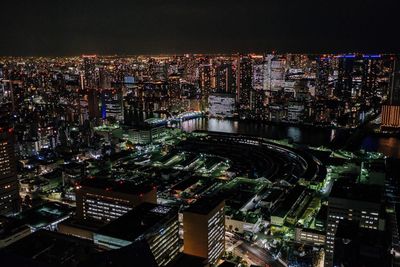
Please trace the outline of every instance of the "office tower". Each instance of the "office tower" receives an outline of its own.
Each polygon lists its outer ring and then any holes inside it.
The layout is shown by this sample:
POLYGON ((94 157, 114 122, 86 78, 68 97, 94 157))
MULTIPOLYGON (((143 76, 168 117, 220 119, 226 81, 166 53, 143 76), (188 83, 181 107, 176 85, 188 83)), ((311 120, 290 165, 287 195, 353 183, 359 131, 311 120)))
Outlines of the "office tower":
POLYGON ((377 267, 375 266, 386 267, 393 266, 389 246, 389 241, 385 232, 377 230, 361 227, 356 221, 350 220, 340 220, 334 240, 335 245, 333 259, 333 266, 356 267, 377 267))
POLYGON ((385 129, 386 128, 400 128, 400 62, 398 58, 393 59, 393 68, 392 72, 390 85, 389 89, 388 102, 387 104, 382 106, 382 120, 381 127, 385 129))
POLYGON ((334 58, 330 57, 318 57, 316 62, 317 62, 316 83, 316 90, 315 95, 318 96, 327 96, 330 83, 329 79, 333 71, 333 62, 334 58))
POLYGON ((266 84, 266 93, 267 97, 266 100, 266 104, 270 104, 277 101, 276 96, 283 90, 285 79, 285 67, 286 61, 284 57, 280 56, 272 55, 271 54, 264 57, 267 65, 266 84))
POLYGON ((199 84, 201 92, 202 97, 205 99, 207 99, 211 90, 212 86, 212 65, 210 64, 204 64, 199 67, 199 84))
POLYGON ((153 254, 158 266, 164 266, 175 259, 179 252, 181 246, 179 242, 179 230, 178 213, 176 209, 171 207, 149 203, 143 203, 121 217, 100 229, 94 236, 94 243, 108 249, 119 249, 133 244, 134 242, 143 241, 147 242, 153 254))
POLYGON ((265 91, 261 90, 256 90, 252 89, 250 93, 250 108, 256 118, 262 118, 264 114, 265 109, 264 105, 265 97, 265 91))
POLYGON ((80 84, 82 92, 84 92, 83 99, 84 102, 87 102, 87 112, 90 119, 96 119, 100 118, 99 99, 98 90, 98 86, 96 83, 96 64, 95 66, 96 56, 94 55, 83 55, 83 67, 82 65, 83 70, 80 76, 80 84))
POLYGON ((223 200, 212 197, 207 197, 196 201, 196 202, 187 209, 183 211, 184 244, 184 253, 206 259, 209 263, 214 264, 224 252, 225 248, 225 229, 224 208, 225 204, 223 200))
POLYGON ((252 62, 250 58, 248 57, 241 57, 237 72, 238 77, 237 78, 238 83, 237 86, 237 95, 239 107, 242 109, 248 109, 250 108, 250 104, 252 85, 252 62))
POLYGON ((265 91, 267 90, 268 78, 268 63, 266 62, 261 62, 256 64, 255 65, 254 63, 252 73, 253 71, 252 88, 255 90, 261 91, 261 90, 265 91))
POLYGON ((253 74, 252 81, 251 102, 250 106, 256 117, 263 118, 265 110, 266 98, 268 86, 268 61, 258 62, 253 64, 253 68, 252 72, 253 74))
POLYGON ((76 186, 76 217, 80 220, 92 220, 106 223, 119 217, 129 211, 134 207, 143 202, 157 203, 156 188, 148 184, 144 184, 136 185, 128 181, 116 181, 98 178, 88 178, 83 180, 80 184, 76 186))
POLYGON ((235 71, 234 67, 232 63, 225 63, 225 62, 216 68, 217 93, 233 93, 234 95, 236 88, 236 80, 235 71))
POLYGON ((81 78, 81 87, 86 89, 89 88, 94 88, 96 84, 96 64, 95 66, 96 56, 94 55, 84 55, 82 56, 83 60, 83 82, 81 78))
POLYGON ((88 109, 88 114, 90 119, 95 119, 100 118, 99 99, 99 97, 96 89, 88 89, 87 92, 86 99, 87 97, 88 109))
POLYGON ((113 118, 117 121, 122 121, 123 119, 123 101, 122 90, 118 89, 113 89, 115 90, 103 90, 101 93, 102 106, 101 110, 102 114, 102 119, 108 119, 112 117, 113 118))
POLYGON ((346 100, 350 99, 352 97, 356 97, 361 90, 362 85, 361 84, 362 79, 361 76, 362 72, 361 67, 362 69, 362 63, 360 59, 356 58, 356 55, 344 55, 337 58, 339 58, 338 80, 336 90, 339 97, 346 100))
POLYGON ((343 55, 337 57, 339 61, 338 64, 338 80, 336 89, 340 97, 347 99, 354 97, 362 97, 367 98, 373 96, 378 87, 377 81, 380 70, 379 66, 382 61, 380 55, 362 55, 349 54, 343 55))
POLYGON ((109 89, 111 88, 111 84, 110 75, 107 71, 106 66, 101 66, 99 69, 98 87, 101 89, 109 89))
POLYGON ((400 105, 400 61, 398 57, 395 57, 393 61, 393 68, 391 78, 390 90, 389 95, 389 105, 400 105))
POLYGON ((0 124, 0 215, 2 215, 18 211, 19 207, 19 189, 16 170, 16 162, 14 150, 14 132, 13 128, 0 124))
POLYGON ((384 230, 384 219, 382 219, 382 189, 380 186, 374 185, 350 183, 343 180, 339 180, 335 182, 329 195, 328 206, 327 231, 327 235, 325 247, 325 267, 331 267, 333 263, 333 259, 336 230, 341 220, 347 220, 356 221, 358 225, 362 228, 377 230, 384 230))
POLYGON ((235 108, 235 95, 233 94, 222 94, 214 93, 216 94, 211 94, 208 99, 209 107, 209 115, 212 117, 231 118, 234 116, 235 108))

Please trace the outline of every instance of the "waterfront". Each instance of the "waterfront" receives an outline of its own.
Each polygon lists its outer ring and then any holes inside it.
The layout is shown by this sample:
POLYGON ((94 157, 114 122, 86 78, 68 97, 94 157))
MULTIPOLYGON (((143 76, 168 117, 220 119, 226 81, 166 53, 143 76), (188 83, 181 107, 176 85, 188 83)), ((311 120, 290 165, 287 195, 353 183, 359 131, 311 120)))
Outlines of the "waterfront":
MULTIPOLYGON (((240 121, 216 119, 199 118, 182 122, 181 127, 184 131, 191 132, 197 130, 222 132, 231 133, 236 133, 260 136, 273 139, 288 139, 300 144, 307 144, 313 146, 323 146, 339 148, 337 144, 344 144, 343 140, 349 136, 349 131, 342 129, 318 128, 320 127, 268 124, 249 121, 240 121)), ((370 151, 375 151, 380 152, 389 157, 395 157, 400 158, 400 139, 393 137, 378 137, 369 135, 360 140, 358 147, 370 151)))

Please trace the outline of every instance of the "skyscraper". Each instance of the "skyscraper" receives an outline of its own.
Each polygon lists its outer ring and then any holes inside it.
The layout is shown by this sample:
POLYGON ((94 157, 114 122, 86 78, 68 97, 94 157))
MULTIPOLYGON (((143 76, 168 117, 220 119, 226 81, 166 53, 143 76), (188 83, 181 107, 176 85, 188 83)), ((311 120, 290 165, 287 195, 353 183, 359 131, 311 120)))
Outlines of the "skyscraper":
POLYGON ((206 259, 208 262, 212 264, 216 262, 224 252, 225 248, 225 231, 224 202, 217 198, 208 197, 200 199, 183 212, 184 242, 184 253, 206 259))
POLYGON ((100 229, 94 236, 94 243, 109 249, 117 249, 128 246, 136 242, 141 241, 147 243, 159 267, 164 266, 175 259, 179 252, 181 245, 179 241, 179 230, 178 213, 176 209, 171 207, 159 205, 151 203, 143 203, 132 210, 123 216, 100 229))
POLYGON ((381 127, 384 129, 396 129, 400 128, 400 62, 398 58, 395 58, 393 62, 393 69, 391 77, 391 81, 389 91, 388 99, 388 103, 382 106, 382 120, 381 127))
POLYGON ((109 222, 121 216, 129 211, 134 207, 144 202, 156 203, 156 188, 148 184, 136 185, 127 181, 128 182, 118 182, 105 179, 95 178, 85 179, 76 187, 76 215, 77 219, 82 220, 105 222, 109 222))
POLYGON ((116 121, 122 121, 123 119, 123 101, 122 90, 120 89, 115 89, 113 90, 103 90, 101 94, 102 106, 101 111, 102 115, 102 119, 105 119, 113 117, 116 121))
POLYGON ((8 127, 0 125, 0 214, 7 214, 18 210, 19 202, 19 190, 17 177, 16 170, 16 163, 14 151, 13 132, 13 128, 8 127))
POLYGON ((207 99, 212 87, 212 65, 210 64, 204 64, 199 67, 199 84, 201 92, 202 97, 205 99, 207 99))
POLYGON ((382 188, 377 185, 359 184, 340 180, 335 183, 329 197, 327 225, 327 235, 325 247, 325 267, 331 267, 333 263, 334 246, 336 233, 340 220, 348 220, 355 221, 362 228, 377 230, 383 230, 385 223, 382 217, 382 188))
POLYGON ((221 65, 217 67, 216 77, 217 79, 217 92, 220 93, 235 93, 236 82, 235 75, 235 71, 233 66, 232 63, 222 63, 221 65))
POLYGON ((239 107, 242 109, 248 109, 250 108, 250 104, 252 85, 252 63, 250 58, 248 57, 241 57, 238 69, 238 75, 237 82, 238 80, 237 89, 237 94, 239 107))

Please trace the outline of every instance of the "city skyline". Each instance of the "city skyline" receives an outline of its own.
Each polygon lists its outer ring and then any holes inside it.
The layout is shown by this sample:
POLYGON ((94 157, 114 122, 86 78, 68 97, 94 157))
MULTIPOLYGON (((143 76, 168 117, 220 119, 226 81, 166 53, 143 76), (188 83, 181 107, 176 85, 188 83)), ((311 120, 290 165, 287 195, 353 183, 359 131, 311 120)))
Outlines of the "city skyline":
POLYGON ((6 267, 88 267, 262 267, 400 267, 400 47, 397 39, 398 9, 394 0, 338 0, 334 1, 256 0, 130 0, 18 0, 2 2, 0 54, 0 265, 6 267))

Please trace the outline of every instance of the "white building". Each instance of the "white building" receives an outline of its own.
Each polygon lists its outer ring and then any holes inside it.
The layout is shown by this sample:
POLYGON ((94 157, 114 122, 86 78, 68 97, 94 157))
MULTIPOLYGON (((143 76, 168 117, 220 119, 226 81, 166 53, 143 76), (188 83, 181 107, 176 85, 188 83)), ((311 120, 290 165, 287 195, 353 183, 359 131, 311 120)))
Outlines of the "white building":
POLYGON ((235 110, 235 96, 232 94, 213 94, 208 97, 209 108, 209 115, 212 117, 216 117, 229 118, 233 117, 235 110))
POLYGON ((303 119, 301 118, 304 112, 305 108, 303 104, 297 103, 290 103, 288 106, 287 117, 288 121, 295 122, 299 122, 303 119))

